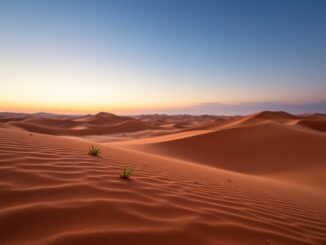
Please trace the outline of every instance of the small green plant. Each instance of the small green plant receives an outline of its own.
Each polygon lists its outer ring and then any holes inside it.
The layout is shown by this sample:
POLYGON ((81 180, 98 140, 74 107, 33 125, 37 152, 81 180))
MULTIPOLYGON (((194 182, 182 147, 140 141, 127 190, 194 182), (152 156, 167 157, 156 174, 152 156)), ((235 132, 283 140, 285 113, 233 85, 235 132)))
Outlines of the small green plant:
POLYGON ((132 176, 134 172, 132 168, 130 167, 123 167, 122 172, 120 175, 120 178, 124 179, 128 179, 132 176))
POLYGON ((90 149, 89 150, 88 154, 94 156, 99 156, 101 152, 102 151, 98 148, 92 145, 90 149))

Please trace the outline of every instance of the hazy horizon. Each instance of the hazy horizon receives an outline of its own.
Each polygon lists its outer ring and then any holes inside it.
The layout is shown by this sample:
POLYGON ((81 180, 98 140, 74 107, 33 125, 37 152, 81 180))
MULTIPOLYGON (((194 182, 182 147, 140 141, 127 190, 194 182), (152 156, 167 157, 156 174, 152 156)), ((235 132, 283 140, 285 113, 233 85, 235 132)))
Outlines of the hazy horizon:
POLYGON ((214 115, 219 116, 246 115, 255 113, 263 111, 284 111, 293 114, 316 113, 326 113, 326 102, 321 103, 307 104, 278 104, 274 103, 246 104, 230 104, 210 103, 206 103, 183 107, 171 109, 167 108, 163 109, 149 110, 138 110, 133 112, 129 111, 107 111, 103 110, 81 113, 71 112, 49 111, 51 112, 37 110, 24 112, 20 111, 0 111, 0 113, 29 113, 33 114, 38 113, 49 113, 56 114, 75 115, 79 115, 96 114, 102 112, 112 113, 115 114, 128 116, 128 115, 132 116, 150 114, 155 114, 178 115, 182 114, 195 115, 214 115))
POLYGON ((313 112, 325 112, 326 90, 326 31, 326 2, 317 0, 255 1, 181 1, 128 1, 58 1, 52 2, 39 0, 15 1, 0 1, 0 30, 2 34, 0 40, 0 111, 32 112, 39 111, 62 113, 90 113, 105 111, 122 114, 161 113, 220 114, 246 114, 262 110, 285 110, 292 113, 313 112))

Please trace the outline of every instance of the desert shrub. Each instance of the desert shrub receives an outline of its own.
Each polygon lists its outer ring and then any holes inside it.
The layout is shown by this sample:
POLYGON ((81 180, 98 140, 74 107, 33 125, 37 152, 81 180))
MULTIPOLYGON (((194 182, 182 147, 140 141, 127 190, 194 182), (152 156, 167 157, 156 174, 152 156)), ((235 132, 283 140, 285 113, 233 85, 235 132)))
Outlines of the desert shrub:
POLYGON ((123 167, 122 172, 120 175, 120 178, 125 179, 129 179, 134 173, 133 169, 130 167, 123 167))
POLYGON ((88 154, 94 156, 99 156, 101 152, 101 150, 97 147, 92 145, 90 149, 89 150, 88 154))

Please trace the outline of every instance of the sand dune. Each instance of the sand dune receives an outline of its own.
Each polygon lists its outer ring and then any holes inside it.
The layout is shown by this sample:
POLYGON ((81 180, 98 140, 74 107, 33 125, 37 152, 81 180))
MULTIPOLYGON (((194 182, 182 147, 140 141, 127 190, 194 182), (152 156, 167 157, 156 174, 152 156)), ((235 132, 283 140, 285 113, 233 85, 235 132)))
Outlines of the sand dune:
POLYGON ((156 149, 161 152, 195 162, 201 162, 212 166, 241 172, 254 173, 267 173, 281 171, 294 168, 304 168, 308 166, 317 166, 324 165, 326 158, 325 150, 326 140, 326 135, 313 134, 303 130, 278 124, 268 122, 252 126, 228 128, 207 133, 191 136, 186 135, 182 138, 146 145, 144 146, 154 150, 156 149))
POLYGON ((297 124, 305 127, 319 131, 326 132, 326 119, 302 119, 298 121, 297 124))
POLYGON ((263 111, 238 119, 235 124, 243 124, 241 125, 248 124, 253 124, 258 122, 259 123, 263 121, 271 121, 275 122, 284 123, 288 122, 292 120, 298 119, 298 117, 283 111, 263 111))
POLYGON ((9 117, 10 118, 2 117, 4 118, 0 118, 0 123, 4 123, 14 121, 19 121, 27 119, 26 117, 17 118, 13 118, 9 117))
POLYGON ((120 116, 110 113, 101 112, 95 115, 92 115, 88 116, 78 119, 77 120, 77 121, 88 122, 86 123, 97 124, 113 124, 122 122, 130 120, 133 118, 120 116))
POLYGON ((288 123, 302 119, 282 114, 275 117, 270 114, 257 116, 250 124, 246 121, 250 116, 242 118, 228 118, 222 121, 209 119, 192 122, 193 129, 179 130, 173 126, 168 130, 162 126, 168 121, 173 124, 173 119, 165 118, 161 125, 138 118, 121 118, 106 114, 76 118, 30 118, 19 121, 8 121, 1 123, 8 128, 0 128, 0 244, 203 244, 326 244, 326 213, 325 152, 326 134, 321 131, 309 129, 304 125, 288 123), (94 137, 68 138, 57 135, 95 135, 99 132, 99 137, 110 139, 110 133, 127 132, 123 143, 94 143, 94 137), (135 174, 130 181, 119 179, 122 166, 134 167, 135 174), (91 144, 97 144, 102 150, 102 156, 90 157, 87 153, 91 144), (141 139, 133 140, 132 133, 141 139), (41 134, 27 131, 41 131, 41 134), (156 137, 161 132, 166 135, 156 137))
POLYGON ((293 115, 283 111, 261 111, 263 112, 259 112, 248 117, 262 119, 279 120, 285 120, 294 119, 297 117, 293 115))
POLYGON ((253 124, 242 123, 244 119, 240 119, 241 123, 231 123, 231 126, 222 127, 215 130, 197 131, 193 131, 186 133, 182 133, 150 139, 140 140, 132 142, 124 142, 125 145, 129 143, 132 148, 144 151, 176 158, 224 169, 243 173, 259 175, 278 175, 287 180, 287 173, 289 173, 289 179, 297 183, 318 186, 326 189, 326 179, 322 177, 320 173, 324 173, 326 169, 326 156, 325 152, 326 138, 326 134, 317 134, 300 127, 295 127, 269 120, 261 120, 253 124), (304 177, 309 169, 313 169, 310 173, 308 178, 304 177), (297 177, 293 178, 294 173, 297 177))
POLYGON ((95 115, 83 117, 75 119, 70 118, 66 119, 58 118, 28 118, 24 120, 16 121, 9 121, 8 124, 32 132, 55 135, 76 136, 97 135, 110 134, 125 133, 138 131, 151 129, 155 129, 156 127, 134 119, 133 118, 116 116, 116 115, 108 113, 100 113, 95 115))

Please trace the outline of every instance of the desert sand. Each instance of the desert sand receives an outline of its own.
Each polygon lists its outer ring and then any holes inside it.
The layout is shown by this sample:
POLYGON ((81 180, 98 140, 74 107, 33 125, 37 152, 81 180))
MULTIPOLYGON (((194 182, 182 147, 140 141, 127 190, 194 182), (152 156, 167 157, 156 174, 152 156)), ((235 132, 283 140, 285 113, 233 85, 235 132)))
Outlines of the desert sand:
POLYGON ((45 114, 0 114, 0 244, 205 244, 326 244, 326 116, 322 114, 291 115, 285 112, 270 112, 266 111, 251 115, 228 117, 176 115, 145 115, 134 117, 127 117, 106 113, 76 117, 52 116, 45 114), (128 181, 118 177, 124 165, 134 168, 134 175, 128 181), (95 145, 103 151, 99 157, 87 155, 91 145, 95 145))

